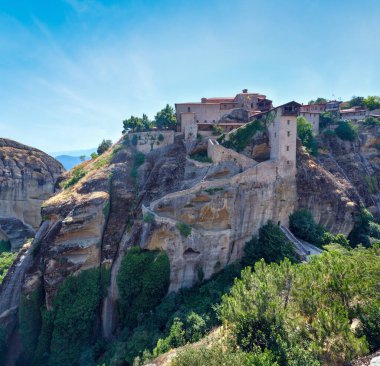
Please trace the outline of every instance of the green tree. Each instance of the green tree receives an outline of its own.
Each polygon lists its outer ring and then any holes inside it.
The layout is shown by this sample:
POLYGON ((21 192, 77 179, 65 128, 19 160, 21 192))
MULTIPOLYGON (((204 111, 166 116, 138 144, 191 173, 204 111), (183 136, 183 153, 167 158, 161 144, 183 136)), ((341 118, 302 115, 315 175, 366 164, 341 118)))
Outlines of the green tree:
POLYGON ((363 104, 370 110, 372 110, 380 108, 380 96, 368 96, 368 97, 364 99, 363 104))
POLYGON ((293 245, 286 237, 285 235, 278 226, 269 221, 267 224, 260 228, 259 233, 259 238, 254 237, 248 242, 246 244, 244 251, 245 254, 241 263, 245 266, 252 265, 257 261, 263 258, 267 263, 274 262, 279 262, 286 257, 293 261, 297 261, 297 260, 293 245))
POLYGON ((133 116, 131 116, 131 117, 123 121, 123 130, 122 132, 123 134, 131 130, 133 132, 134 132, 142 130, 144 125, 143 124, 142 118, 133 116))
POLYGON ((329 125, 337 123, 338 119, 336 115, 330 112, 323 112, 325 113, 321 113, 319 117, 320 128, 324 128, 328 126, 329 125))
POLYGON ((100 155, 104 153, 106 151, 112 146, 112 142, 111 140, 107 140, 103 139, 101 143, 99 145, 97 149, 97 154, 100 155))
POLYGON ((289 216, 289 227, 293 234, 299 238, 318 246, 325 244, 325 240, 322 239, 326 231, 321 225, 316 224, 312 215, 311 212, 305 209, 301 209, 296 211, 289 216))
POLYGON ((123 258, 116 279, 120 295, 120 308, 121 316, 126 324, 130 326, 136 326, 139 314, 144 314, 148 312, 158 305, 167 292, 170 280, 170 264, 167 254, 163 251, 143 251, 138 247, 132 247, 123 258))
POLYGON ((171 107, 168 103, 162 110, 157 113, 154 120, 154 124, 160 129, 165 129, 163 128, 171 129, 175 129, 177 122, 173 107, 171 107))
POLYGON ((81 155, 80 157, 79 155, 79 159, 82 161, 80 162, 84 162, 86 160, 86 156, 85 155, 81 155))
POLYGON ((297 116, 297 134, 306 148, 308 152, 315 156, 317 155, 318 151, 318 145, 313 131, 313 127, 311 123, 304 117, 303 116, 299 116, 298 118, 297 116))
POLYGON ((354 96, 353 96, 348 103, 349 107, 354 107, 358 106, 362 107, 364 106, 364 102, 365 98, 364 97, 354 96))
POLYGON ((327 99, 320 97, 319 97, 315 100, 310 100, 308 103, 309 105, 312 104, 327 103, 327 99))
POLYGON ((353 141, 357 138, 358 134, 357 129, 358 131, 358 127, 352 124, 351 122, 347 121, 340 121, 338 126, 335 130, 336 135, 343 140, 352 141, 353 141))

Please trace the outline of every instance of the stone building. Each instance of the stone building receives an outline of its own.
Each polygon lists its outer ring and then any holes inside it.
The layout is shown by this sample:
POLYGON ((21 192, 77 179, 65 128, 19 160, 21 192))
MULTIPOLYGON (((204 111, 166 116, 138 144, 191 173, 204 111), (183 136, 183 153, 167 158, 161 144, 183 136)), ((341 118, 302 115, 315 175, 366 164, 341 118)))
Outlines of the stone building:
POLYGON ((339 112, 339 107, 341 102, 337 101, 330 101, 325 103, 318 103, 303 105, 301 105, 300 110, 300 115, 306 118, 313 126, 313 130, 315 134, 319 134, 320 114, 326 112, 339 112))
POLYGON ((204 135, 212 135, 213 127, 218 125, 225 131, 229 131, 247 123, 249 118, 259 113, 272 109, 272 101, 266 98, 266 96, 258 93, 249 93, 247 89, 244 89, 234 97, 201 98, 201 102, 179 103, 175 104, 177 119, 181 127, 181 132, 186 134, 187 126, 197 124, 197 130, 204 135))
POLYGON ((369 113, 367 109, 363 107, 357 106, 359 107, 354 107, 349 109, 345 109, 340 111, 340 116, 342 119, 355 120, 361 120, 365 119, 368 115, 369 113))

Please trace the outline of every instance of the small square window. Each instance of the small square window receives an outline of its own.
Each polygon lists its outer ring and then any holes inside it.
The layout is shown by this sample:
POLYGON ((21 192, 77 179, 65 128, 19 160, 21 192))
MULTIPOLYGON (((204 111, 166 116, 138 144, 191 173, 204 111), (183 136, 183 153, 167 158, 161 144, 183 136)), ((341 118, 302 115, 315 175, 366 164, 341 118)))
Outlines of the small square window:
POLYGON ((287 124, 290 125, 290 120, 287 120, 287 124))
POLYGON ((290 135, 290 131, 287 131, 287 135, 289 138, 290 135))
POLYGON ((287 146, 286 149, 286 151, 289 151, 289 146, 287 146))

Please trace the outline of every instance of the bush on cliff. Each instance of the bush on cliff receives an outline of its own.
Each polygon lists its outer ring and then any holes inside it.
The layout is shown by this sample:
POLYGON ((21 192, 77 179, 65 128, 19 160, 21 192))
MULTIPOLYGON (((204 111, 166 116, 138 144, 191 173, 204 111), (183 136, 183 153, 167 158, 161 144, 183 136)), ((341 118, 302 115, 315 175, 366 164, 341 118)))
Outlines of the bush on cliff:
POLYGON ((357 138, 358 134, 357 130, 358 130, 357 126, 353 125, 351 122, 347 121, 340 121, 338 126, 335 130, 337 136, 343 140, 352 141, 353 141, 357 138))
POLYGON ((297 134, 300 139, 301 139, 302 143, 306 148, 307 151, 314 156, 317 156, 318 152, 318 145, 313 131, 313 127, 312 124, 304 117, 301 116, 297 117, 297 134))
POLYGON ((287 257, 294 262, 298 260, 292 244, 278 226, 269 221, 267 224, 260 228, 259 233, 259 237, 254 237, 248 242, 246 244, 244 251, 245 255, 242 260, 243 266, 251 265, 263 258, 267 263, 274 262, 279 262, 287 257))
POLYGON ((221 315, 227 330, 235 342, 238 349, 253 354, 267 350, 275 356, 275 361, 284 366, 297 365, 343 365, 355 358, 368 352, 368 341, 379 336, 379 329, 374 322, 378 314, 375 303, 378 297, 378 284, 380 280, 380 248, 344 250, 339 247, 332 247, 318 256, 313 257, 309 263, 293 265, 287 260, 277 264, 266 265, 263 261, 256 263, 253 273, 250 267, 242 271, 242 279, 236 281, 230 293, 224 296, 221 311, 221 315), (362 323, 369 337, 367 339, 353 329, 352 323, 358 317, 366 320, 362 323), (366 303, 373 304, 370 308, 357 306, 366 303))
POLYGON ((17 253, 5 252, 1 253, 0 254, 0 284, 1 284, 7 273, 9 268, 11 267, 13 263, 17 256, 17 253))
POLYGON ((323 226, 316 224, 312 215, 311 212, 305 209, 301 209, 296 211, 289 216, 289 227, 292 233, 297 237, 310 243, 318 246, 322 246, 323 244, 327 244, 324 239, 324 235, 326 231, 323 226))
MULTIPOLYGON (((56 366, 77 365, 81 354, 88 346, 95 342, 97 329, 96 321, 101 299, 105 295, 109 280, 109 270, 102 269, 91 269, 82 271, 76 276, 68 276, 59 287, 54 301, 52 310, 47 310, 41 307, 40 311, 42 323, 37 345, 28 359, 33 359, 32 365, 37 366, 43 365, 56 366)), ((33 327, 38 327, 36 320, 32 319, 33 314, 20 314, 20 318, 24 324, 23 338, 28 341, 23 345, 30 348, 34 341, 35 331, 33 327)), ((25 304, 32 304, 35 311, 37 301, 26 301, 25 304)))
POLYGON ((124 323, 129 326, 136 326, 138 317, 154 309, 161 301, 166 294, 168 290, 170 279, 170 265, 168 255, 163 251, 144 251, 137 247, 132 247, 123 258, 117 276, 117 284, 120 295, 120 315, 124 323))

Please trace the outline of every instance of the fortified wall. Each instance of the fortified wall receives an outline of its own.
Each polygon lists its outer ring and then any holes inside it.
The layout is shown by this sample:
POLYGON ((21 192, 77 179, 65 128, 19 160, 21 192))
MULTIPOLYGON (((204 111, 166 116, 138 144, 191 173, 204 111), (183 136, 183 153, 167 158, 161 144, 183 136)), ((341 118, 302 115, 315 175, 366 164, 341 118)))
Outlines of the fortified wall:
POLYGON ((157 131, 137 132, 132 133, 128 133, 128 138, 131 144, 135 147, 137 151, 144 153, 148 153, 153 150, 159 148, 169 145, 174 144, 174 136, 175 132, 171 130, 166 131, 161 130, 157 131))

